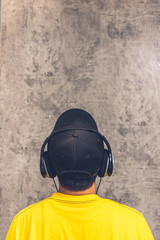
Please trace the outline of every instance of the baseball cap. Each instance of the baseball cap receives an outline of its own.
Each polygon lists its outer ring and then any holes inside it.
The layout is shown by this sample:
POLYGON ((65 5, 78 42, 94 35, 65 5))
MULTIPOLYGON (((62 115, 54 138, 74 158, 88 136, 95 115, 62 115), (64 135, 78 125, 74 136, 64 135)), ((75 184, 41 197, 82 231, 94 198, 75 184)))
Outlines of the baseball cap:
POLYGON ((54 127, 53 132, 58 132, 49 139, 48 146, 48 151, 51 163, 58 176, 64 176, 68 178, 81 179, 87 178, 96 175, 101 165, 102 160, 104 152, 104 145, 102 140, 100 136, 94 132, 79 129, 79 128, 97 131, 98 133, 98 128, 96 123, 92 116, 88 112, 77 108, 73 108, 75 109, 70 109, 61 114, 56 123, 54 127), (62 131, 67 129, 71 129, 67 131, 62 131), (75 130, 71 130, 72 127, 75 130))

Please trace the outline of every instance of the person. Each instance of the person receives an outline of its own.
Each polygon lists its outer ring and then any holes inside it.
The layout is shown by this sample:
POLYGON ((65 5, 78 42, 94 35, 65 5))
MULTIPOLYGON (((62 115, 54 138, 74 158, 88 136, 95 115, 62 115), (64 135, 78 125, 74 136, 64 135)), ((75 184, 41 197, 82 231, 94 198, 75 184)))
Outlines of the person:
POLYGON ((57 175, 59 183, 59 189, 49 197, 22 210, 15 216, 12 222, 7 235, 6 240, 73 240, 153 240, 153 236, 145 219, 141 213, 134 209, 111 200, 99 197, 95 188, 95 181, 98 175, 100 179, 106 175, 111 177, 113 170, 113 158, 111 148, 106 138, 98 132, 97 124, 91 115, 83 109, 70 109, 61 114, 57 121, 53 130, 49 137, 47 137, 42 146, 40 157, 40 170, 43 177, 49 177, 54 179, 57 175), (107 147, 104 146, 104 142, 107 147))

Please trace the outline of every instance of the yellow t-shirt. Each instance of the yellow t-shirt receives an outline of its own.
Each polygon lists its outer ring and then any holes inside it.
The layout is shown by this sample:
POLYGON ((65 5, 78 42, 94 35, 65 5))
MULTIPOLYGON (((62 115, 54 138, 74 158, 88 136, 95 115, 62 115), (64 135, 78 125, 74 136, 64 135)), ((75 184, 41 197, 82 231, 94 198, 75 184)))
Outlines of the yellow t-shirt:
POLYGON ((76 196, 67 195, 60 193, 53 193, 52 196, 45 199, 22 210, 14 217, 7 235, 6 240, 154 240, 154 239, 145 219, 141 213, 131 208, 108 199, 101 198, 95 194, 76 196))

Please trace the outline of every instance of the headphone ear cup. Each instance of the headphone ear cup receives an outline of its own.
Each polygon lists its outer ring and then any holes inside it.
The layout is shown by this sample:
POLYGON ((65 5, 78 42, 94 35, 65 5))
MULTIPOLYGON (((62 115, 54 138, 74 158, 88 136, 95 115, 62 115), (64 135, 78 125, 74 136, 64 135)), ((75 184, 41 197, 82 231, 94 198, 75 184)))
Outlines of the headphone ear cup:
POLYGON ((98 176, 100 177, 104 177, 106 174, 106 169, 108 165, 109 158, 109 154, 107 150, 105 149, 104 148, 104 153, 102 162, 100 168, 98 172, 98 176))
POLYGON ((109 162, 107 170, 107 175, 110 177, 112 175, 113 171, 114 160, 112 155, 110 153, 109 158, 109 162))
POLYGON ((46 178, 47 176, 46 166, 44 157, 43 154, 40 158, 40 170, 42 177, 46 178))
POLYGON ((44 160, 46 167, 46 176, 52 178, 56 177, 57 174, 56 173, 51 163, 48 152, 46 150, 43 154, 43 156, 42 156, 44 160))

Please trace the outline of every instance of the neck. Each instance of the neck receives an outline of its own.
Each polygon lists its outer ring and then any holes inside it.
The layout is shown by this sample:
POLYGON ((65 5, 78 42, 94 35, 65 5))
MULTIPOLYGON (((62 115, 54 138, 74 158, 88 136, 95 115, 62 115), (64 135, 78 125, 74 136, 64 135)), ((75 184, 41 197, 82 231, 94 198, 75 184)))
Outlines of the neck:
POLYGON ((59 184, 59 191, 58 192, 69 195, 73 195, 78 196, 82 195, 95 194, 95 183, 93 183, 93 185, 89 188, 85 190, 81 191, 75 191, 69 190, 63 187, 59 184))

